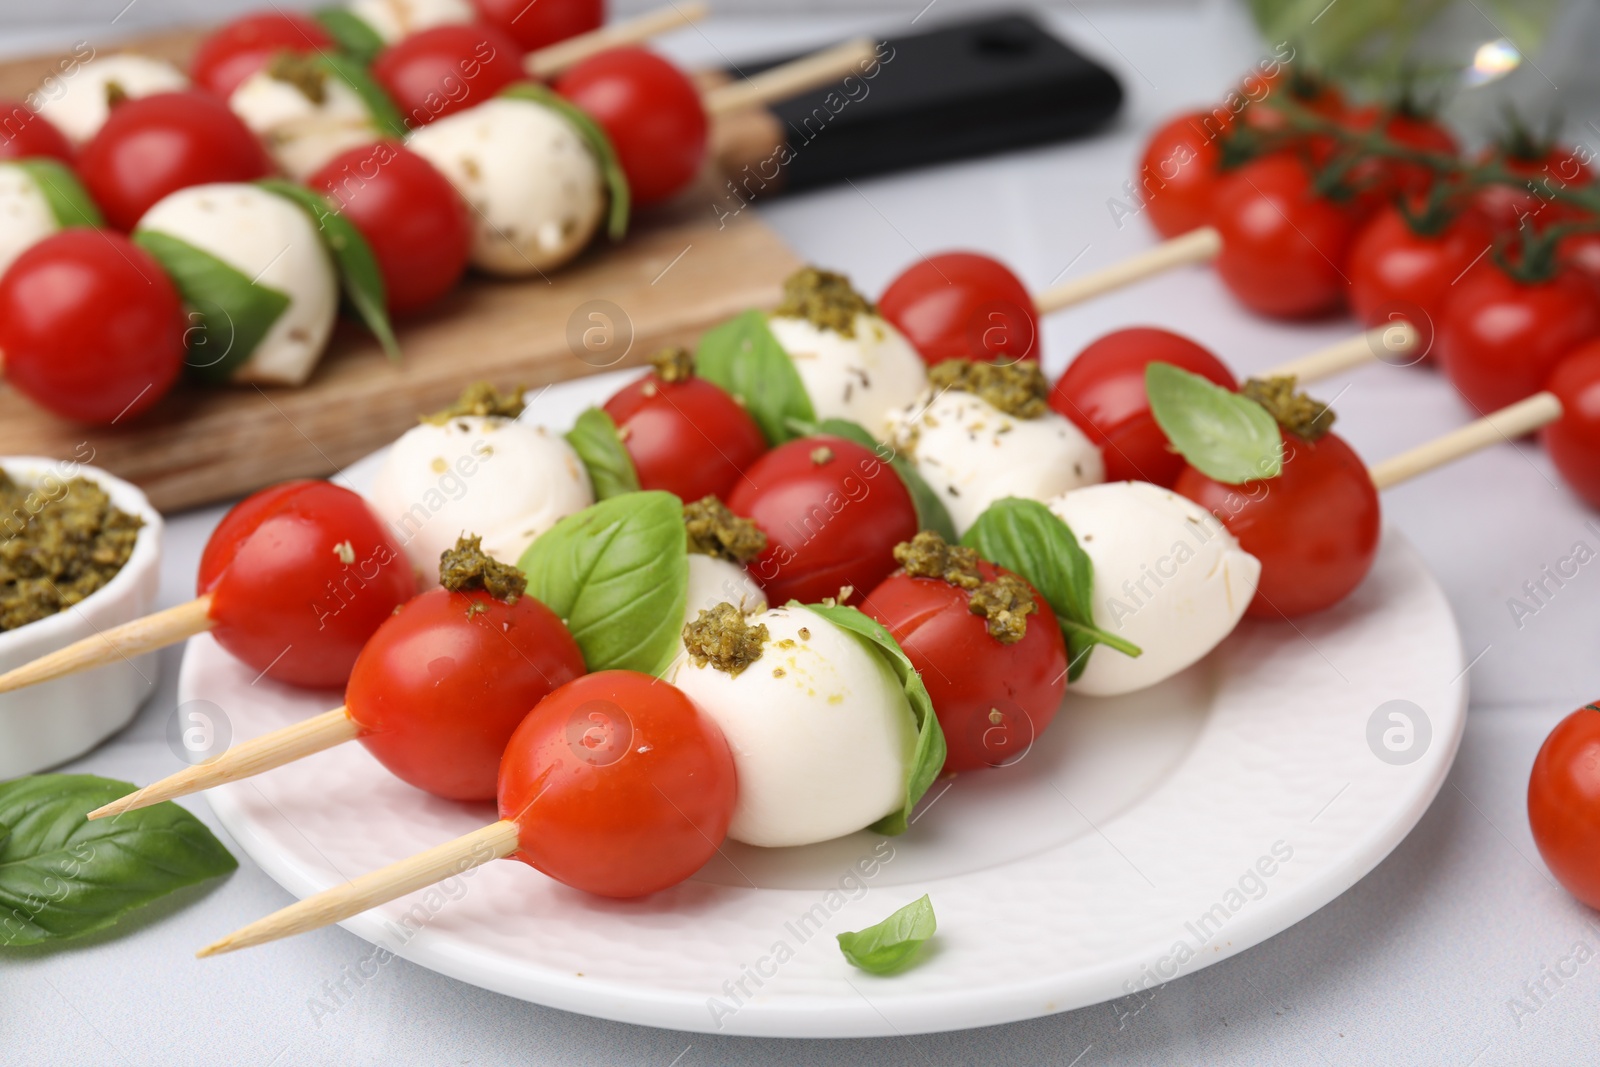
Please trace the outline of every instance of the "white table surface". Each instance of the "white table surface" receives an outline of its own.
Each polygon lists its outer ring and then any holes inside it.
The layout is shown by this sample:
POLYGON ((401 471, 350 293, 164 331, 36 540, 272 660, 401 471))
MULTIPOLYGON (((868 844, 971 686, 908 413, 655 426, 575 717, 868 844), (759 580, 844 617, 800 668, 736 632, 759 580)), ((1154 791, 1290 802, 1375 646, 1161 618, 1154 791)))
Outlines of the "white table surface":
MULTIPOLYGON (((1421 824, 1371 875, 1325 909, 1253 950, 1164 986, 1136 1015, 1112 1004, 979 1032, 816 1043, 688 1035, 590 1019, 508 999, 395 960, 359 986, 345 978, 372 948, 337 928, 218 960, 194 961, 195 946, 289 902, 246 855, 232 877, 152 908, 114 933, 58 949, 0 954, 0 1064, 643 1064, 667 1067, 775 1062, 833 1064, 1366 1063, 1512 1064, 1592 1062, 1600 1027, 1600 922, 1551 882, 1527 831, 1524 795, 1530 762, 1549 728, 1600 690, 1600 565, 1586 566, 1544 609, 1516 625, 1507 599, 1580 540, 1600 546, 1600 518, 1564 492, 1546 458, 1526 443, 1502 447, 1385 494, 1386 513, 1428 557, 1459 618, 1471 666, 1472 706, 1466 737, 1451 777, 1421 824), (1580 942, 1595 956, 1559 985, 1542 972, 1580 942)), ((810 260, 847 270, 873 293, 919 253, 966 245, 1001 255, 1033 286, 1118 259, 1153 242, 1139 219, 1118 230, 1107 207, 1130 171, 1144 132, 1174 107, 1213 98, 1260 50, 1235 6, 1208 3, 1167 9, 1072 8, 1054 19, 1062 33, 1121 74, 1130 98, 1118 126, 1086 142, 849 185, 763 206, 764 217, 810 260)), ((1289 327, 1254 320, 1233 305, 1212 273, 1194 269, 1051 319, 1044 337, 1051 371, 1088 340, 1123 324, 1154 323, 1190 334, 1251 371, 1347 334, 1349 322, 1289 327)), ((1435 374, 1373 367, 1319 387, 1338 400, 1341 432, 1371 461, 1463 423, 1467 413, 1435 374)), ((835 39, 856 28, 905 33, 907 14, 875 18, 715 22, 672 43, 681 58, 708 61, 835 39)), ((147 782, 177 768, 164 736, 173 708, 179 650, 165 652, 162 682, 134 725, 67 769, 147 782)), ((189 597, 198 554, 221 508, 176 515, 169 528, 161 594, 164 606, 189 597)), ((104 25, 6 32, 0 48, 17 52, 115 35, 104 25)), ((205 799, 185 803, 216 827, 205 799)))

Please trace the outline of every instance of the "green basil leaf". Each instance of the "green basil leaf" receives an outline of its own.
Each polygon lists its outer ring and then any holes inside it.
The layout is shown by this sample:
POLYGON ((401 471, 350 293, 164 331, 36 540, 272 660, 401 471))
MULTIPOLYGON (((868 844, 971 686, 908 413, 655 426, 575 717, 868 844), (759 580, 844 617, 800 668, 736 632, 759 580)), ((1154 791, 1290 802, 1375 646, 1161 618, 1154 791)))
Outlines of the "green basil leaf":
POLYGON ((533 542, 517 564, 529 578, 527 590, 564 620, 583 653, 589 671, 625 669, 660 675, 677 655, 687 596, 688 571, 687 542, 680 500, 669 492, 649 491, 613 497, 563 519, 533 542))
POLYGON ((1154 362, 1146 366, 1146 388, 1152 414, 1169 441, 1190 465, 1213 479, 1229 484, 1275 477, 1281 472, 1283 443, 1277 422, 1259 403, 1170 364, 1154 362))
POLYGON ((1069 682, 1078 679, 1087 664, 1089 654, 1097 644, 1105 644, 1128 656, 1141 655, 1140 648, 1095 626, 1092 609, 1094 585, 1093 564, 1066 523, 1038 501, 1006 497, 987 507, 960 542, 978 551, 980 556, 1028 581, 1050 605, 1062 629, 1069 653, 1069 682))
POLYGON ((306 186, 280 179, 262 179, 258 185, 293 202, 310 216, 324 245, 338 269, 344 293, 364 323, 377 339, 388 357, 396 362, 400 359, 400 350, 388 316, 385 281, 370 245, 354 224, 336 210, 327 198, 306 186))
POLYGON ((852 441, 872 450, 882 459, 887 452, 887 461, 899 476, 911 497, 916 510, 919 529, 937 532, 948 543, 956 543, 957 536, 952 520, 940 496, 924 479, 913 464, 888 445, 875 440, 865 428, 850 420, 832 418, 812 422, 791 417, 785 420, 786 425, 796 436, 830 435, 852 441))
POLYGON ((924 943, 934 935, 937 924, 930 897, 926 895, 899 909, 879 923, 859 931, 840 933, 836 937, 843 955, 855 967, 873 974, 888 974, 901 969, 913 958, 924 943))
POLYGON ((613 241, 621 240, 627 233, 631 208, 631 191, 614 147, 604 129, 587 113, 545 85, 535 82, 520 82, 503 89, 500 95, 541 104, 556 111, 576 128, 594 152, 610 195, 608 234, 613 241))
POLYGON ((811 424, 816 418, 813 405, 794 363, 768 328, 766 314, 753 309, 704 333, 696 352, 696 373, 724 389, 745 407, 760 428, 773 448, 800 435, 789 427, 789 418, 811 424))
POLYGON ((211 254, 170 235, 155 230, 135 230, 133 240, 153 256, 172 279, 190 312, 191 326, 186 335, 188 349, 187 366, 192 375, 208 383, 225 383, 239 366, 246 362, 290 303, 288 294, 252 281, 241 272, 211 254))
POLYGON ((597 500, 605 500, 627 493, 638 492, 641 488, 636 470, 610 415, 600 408, 590 407, 581 413, 566 438, 588 470, 597 500))
POLYGON ((369 24, 344 6, 331 6, 315 10, 312 14, 333 39, 340 49, 362 65, 369 64, 387 46, 382 36, 369 24))
POLYGON ((0 782, 0 820, 11 832, 0 837, 0 945, 18 946, 77 937, 115 924, 122 916, 179 888, 229 873, 238 863, 201 822, 171 801, 92 823, 85 814, 134 790, 131 784, 88 775, 47 774, 0 782))
POLYGON ((380 135, 397 139, 404 138, 409 129, 393 101, 372 77, 363 64, 347 55, 324 51, 318 53, 319 62, 330 75, 343 81, 360 97, 380 135))
POLYGON ((946 742, 924 683, 899 645, 882 625, 855 608, 843 605, 805 605, 806 609, 871 643, 889 665, 901 682, 915 721, 917 740, 906 782, 906 797, 904 806, 869 827, 876 832, 891 836, 906 832, 910 813, 942 770, 946 756, 946 742))
POLYGON ((24 171, 43 195, 60 229, 79 227, 101 228, 105 223, 97 207, 73 171, 57 160, 44 157, 15 160, 11 163, 24 171))

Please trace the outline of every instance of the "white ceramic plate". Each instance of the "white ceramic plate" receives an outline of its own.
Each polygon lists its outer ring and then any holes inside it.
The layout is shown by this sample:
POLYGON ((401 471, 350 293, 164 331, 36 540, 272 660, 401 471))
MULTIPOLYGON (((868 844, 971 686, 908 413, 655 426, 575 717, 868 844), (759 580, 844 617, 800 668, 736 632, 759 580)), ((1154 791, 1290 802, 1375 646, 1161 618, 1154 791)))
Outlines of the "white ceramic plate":
MULTIPOLYGON (((1381 861, 1416 823, 1444 781, 1465 723, 1466 687, 1458 633, 1445 599, 1412 547, 1390 530, 1370 579, 1338 608, 1292 625, 1248 622, 1202 663, 1155 689, 1108 701, 1070 697, 1050 730, 1016 766, 935 783, 908 834, 891 840, 864 833, 816 847, 767 851, 733 844, 682 887, 636 902, 589 898, 511 860, 348 920, 345 928, 416 963, 487 989, 584 1014, 673 1029, 769 1036, 836 1037, 905 1034, 1000 1024, 1123 997, 1228 957, 1287 928, 1339 895, 1381 861), (924 893, 932 895, 940 930, 915 969, 882 979, 849 968, 832 935, 871 924, 924 893)), ((212 806, 245 851, 300 898, 494 821, 492 808, 441 802, 394 780, 356 743, 210 793, 212 806)), ((189 644, 179 698, 211 700, 227 714, 236 740, 257 735, 337 705, 341 697, 270 687, 202 636, 189 644)), ((560 426, 615 382, 555 388, 540 399, 539 419, 560 426)), ((372 470, 369 461, 349 473, 358 486, 372 470)))

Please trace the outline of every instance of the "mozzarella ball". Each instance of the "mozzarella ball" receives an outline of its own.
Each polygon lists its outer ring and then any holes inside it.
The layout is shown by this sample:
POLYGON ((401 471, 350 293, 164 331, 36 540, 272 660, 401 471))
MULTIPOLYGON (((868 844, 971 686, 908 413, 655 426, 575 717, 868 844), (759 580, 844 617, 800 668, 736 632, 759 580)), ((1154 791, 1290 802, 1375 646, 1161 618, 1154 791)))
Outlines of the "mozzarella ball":
POLYGON ((425 422, 410 429, 390 448, 375 479, 369 501, 404 548, 423 589, 437 585, 441 553, 453 547, 461 535, 480 535, 483 549, 497 560, 514 566, 532 541, 562 518, 595 503, 588 472, 564 437, 532 424, 498 417, 462 416, 440 425, 425 422))
POLYGON ((319 79, 317 92, 321 99, 315 99, 296 83, 278 79, 264 68, 247 78, 228 99, 229 108, 259 138, 278 167, 296 180, 304 180, 342 151, 378 140, 383 136, 362 98, 343 80, 330 74, 319 79))
POLYGON ((323 352, 335 322, 340 292, 334 268, 314 223, 301 206, 252 184, 221 183, 190 187, 171 194, 155 204, 139 222, 135 232, 160 232, 210 254, 257 284, 284 294, 290 301, 257 346, 233 372, 232 381, 298 385, 308 380, 323 352))
POLYGON ((878 438, 885 436, 889 413, 910 404, 927 384, 926 366, 919 355, 894 326, 875 314, 857 313, 852 337, 818 326, 806 318, 773 315, 767 322, 775 338, 793 360, 819 419, 840 418, 854 421, 878 438))
POLYGON ((769 847, 796 846, 828 840, 863 829, 902 806, 916 742, 914 717, 899 681, 880 655, 863 639, 841 629, 804 607, 770 609, 749 619, 750 625, 766 625, 768 635, 760 657, 736 676, 684 656, 669 678, 720 726, 730 746, 738 775, 738 798, 728 836, 748 844, 769 847))
POLYGON ((393 43, 412 34, 441 25, 473 22, 476 16, 471 4, 464 0, 353 0, 348 5, 348 10, 368 25, 387 43, 393 43))
POLYGON ((709 610, 722 603, 731 603, 746 615, 763 612, 768 608, 765 594, 744 566, 728 560, 692 551, 688 556, 689 571, 684 623, 695 621, 702 610, 709 610))
POLYGON ((915 403, 890 415, 891 442, 898 452, 912 459, 918 472, 944 502, 958 533, 964 533, 990 504, 1009 495, 1043 502, 1072 489, 1101 482, 1105 475, 1102 454, 1073 423, 1052 411, 1032 420, 1007 415, 977 395, 957 390, 925 391, 915 403))
POLYGON ((449 179, 472 209, 473 228, 472 265, 489 273, 513 277, 531 275, 567 262, 586 248, 606 213, 607 193, 598 161, 579 131, 561 114, 537 102, 500 97, 441 119, 412 132, 407 145, 434 165, 449 179))
POLYGON ((88 61, 69 74, 51 78, 37 90, 38 112, 56 126, 75 144, 82 145, 94 137, 106 120, 110 109, 108 95, 111 86, 129 99, 188 89, 191 82, 176 66, 164 60, 136 54, 114 54, 88 61))
POLYGON ((0 276, 27 249, 61 228, 48 201, 31 175, 23 168, 12 163, 0 163, 0 276))
POLYGON ((1233 631, 1254 596, 1261 565, 1214 516, 1195 503, 1167 489, 1143 482, 1115 482, 1074 490, 1047 503, 1051 511, 1066 522, 1093 564, 1092 613, 1097 627, 1139 645, 1143 654, 1132 658, 1106 646, 1094 649, 1080 678, 1068 690, 1097 697, 1127 693, 1156 684, 1198 661, 1233 631))

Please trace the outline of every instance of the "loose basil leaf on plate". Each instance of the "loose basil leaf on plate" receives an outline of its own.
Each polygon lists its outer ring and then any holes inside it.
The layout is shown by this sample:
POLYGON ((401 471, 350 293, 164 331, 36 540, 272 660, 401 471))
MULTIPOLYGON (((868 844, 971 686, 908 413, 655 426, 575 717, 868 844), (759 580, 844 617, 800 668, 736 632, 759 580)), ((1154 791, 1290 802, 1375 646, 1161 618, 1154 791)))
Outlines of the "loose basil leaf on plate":
POLYGON ((852 441, 872 450, 881 458, 888 453, 887 461, 898 475, 911 496, 917 515, 919 529, 936 531, 948 543, 956 543, 957 536, 952 520, 942 500, 911 463, 888 446, 874 439, 865 428, 850 420, 832 418, 811 422, 791 417, 785 420, 789 429, 798 436, 826 434, 852 441))
POLYGON ((323 243, 339 272, 342 290, 365 324, 378 340, 390 360, 399 360, 400 352, 388 315, 385 282, 371 247, 359 230, 322 195, 302 185, 280 179, 265 179, 256 183, 271 192, 292 201, 310 216, 323 243))
POLYGON ((1154 418, 1171 443, 1190 465, 1215 480, 1228 484, 1275 477, 1281 472, 1283 445, 1277 422, 1259 403, 1171 364, 1153 362, 1146 367, 1146 390, 1154 418))
POLYGON ((235 869, 237 863, 205 825, 171 801, 91 823, 84 815, 133 791, 134 785, 89 775, 47 774, 0 782, 0 822, 10 833, 0 834, 0 945, 19 946, 76 937, 111 926, 128 913, 179 888, 225 874, 235 869))
POLYGON ((627 233, 631 208, 631 191, 614 147, 602 127, 587 113, 543 84, 532 82, 520 82, 503 89, 500 95, 540 103, 558 112, 576 128, 595 153, 610 195, 608 234, 613 241, 621 240, 627 233))
POLYGON ((813 405, 794 363, 768 328, 766 314, 752 309, 704 333, 695 355, 696 374, 721 387, 744 406, 761 430, 769 445, 775 447, 799 436, 789 425, 789 420, 812 424, 816 419, 813 405))
POLYGON ((407 124, 393 101, 368 72, 364 65, 350 57, 333 52, 323 51, 318 53, 320 64, 330 75, 339 79, 351 88, 362 101, 380 135, 398 139, 404 138, 408 131, 407 124))
POLYGON ((54 159, 43 157, 15 160, 12 164, 23 170, 34 183, 44 197, 58 226, 63 229, 75 226, 101 228, 104 224, 103 217, 75 174, 65 165, 54 159))
POLYGON ((836 934, 841 951, 850 963, 860 969, 875 974, 888 974, 903 968, 936 932, 936 919, 930 898, 927 894, 896 911, 883 921, 859 931, 836 934))
POLYGON ((1095 645, 1104 644, 1130 657, 1142 654, 1139 647, 1097 627, 1092 612, 1094 585, 1093 564, 1066 523, 1038 501, 1009 497, 996 501, 982 513, 960 542, 978 551, 981 557, 1028 580, 1052 608, 1068 645, 1070 682, 1079 678, 1095 645))
POLYGON ((843 605, 804 605, 807 610, 814 612, 835 625, 868 641, 885 660, 900 680, 915 720, 917 740, 907 778, 904 805, 872 825, 870 829, 886 835, 897 835, 906 831, 910 813, 943 768, 947 750, 945 740, 928 693, 920 677, 899 645, 882 625, 855 608, 843 605))
POLYGON ((641 487, 635 467, 620 437, 617 427, 609 414, 600 408, 591 407, 580 413, 572 429, 565 436, 588 470, 596 500, 605 500, 627 493, 639 491, 641 487))
POLYGON ((624 669, 659 675, 677 655, 687 597, 688 570, 687 543, 681 501, 669 492, 649 491, 611 497, 564 519, 534 541, 517 564, 528 577, 527 590, 564 620, 579 646, 589 670, 624 669))
POLYGON ((214 384, 227 382, 235 370, 248 359, 291 302, 288 294, 253 281, 224 261, 179 239, 155 230, 136 230, 131 238, 153 256, 172 279, 189 310, 191 326, 186 334, 186 366, 195 377, 214 384))
POLYGON ((359 63, 368 64, 384 49, 385 43, 380 34, 364 20, 345 7, 332 6, 314 10, 313 16, 334 40, 338 47, 359 63))

